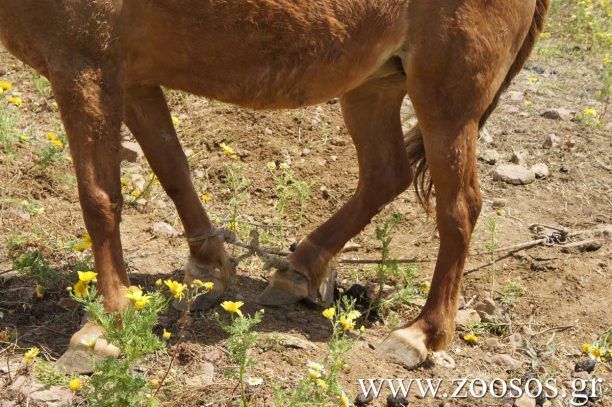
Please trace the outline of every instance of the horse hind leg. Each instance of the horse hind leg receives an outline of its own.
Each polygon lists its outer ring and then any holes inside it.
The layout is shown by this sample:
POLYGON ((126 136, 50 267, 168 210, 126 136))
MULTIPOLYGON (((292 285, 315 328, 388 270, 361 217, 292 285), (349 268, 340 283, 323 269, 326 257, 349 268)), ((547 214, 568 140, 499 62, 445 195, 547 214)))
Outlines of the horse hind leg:
POLYGON ((397 69, 386 76, 372 79, 341 97, 341 104, 345 123, 356 147, 359 166, 359 181, 355 193, 342 208, 301 242, 295 252, 287 258, 294 269, 278 271, 273 275, 269 285, 259 298, 259 302, 268 305, 277 305, 293 303, 307 297, 312 300, 320 296, 321 286, 329 288, 333 283, 330 278, 328 264, 351 238, 361 231, 381 208, 405 190, 412 181, 412 173, 404 144, 400 113, 401 106, 406 92, 404 75, 397 69))

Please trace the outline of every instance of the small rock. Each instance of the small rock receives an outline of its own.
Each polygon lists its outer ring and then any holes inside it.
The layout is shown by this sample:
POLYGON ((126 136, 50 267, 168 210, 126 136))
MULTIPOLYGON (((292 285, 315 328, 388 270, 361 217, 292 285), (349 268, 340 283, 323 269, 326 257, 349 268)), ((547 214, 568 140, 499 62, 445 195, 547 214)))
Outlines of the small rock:
POLYGON ((354 401, 355 406, 365 406, 369 404, 375 399, 373 397, 369 392, 367 396, 362 393, 361 393, 356 396, 355 401, 355 403, 354 401))
POLYGON ((464 331, 469 329, 475 325, 481 322, 481 319, 477 311, 473 309, 467 309, 465 310, 459 310, 456 315, 455 320, 456 326, 459 331, 464 331))
POLYGON ((278 338, 278 343, 283 346, 288 348, 303 349, 318 349, 317 345, 309 341, 292 335, 286 334, 274 335, 278 338))
POLYGON ((523 364, 522 362, 513 358, 509 355, 505 354, 498 354, 491 357, 491 362, 510 370, 516 371, 520 370, 523 364))
POLYGON ((179 236, 179 232, 170 225, 164 222, 158 222, 153 225, 152 230, 153 234, 158 235, 156 236, 173 237, 179 236))
POLYGON ((301 153, 302 156, 307 156, 311 154, 311 150, 308 148, 304 148, 301 153))
POLYGON ((508 339, 512 348, 516 350, 516 349, 521 347, 524 345, 524 341, 522 335, 519 333, 515 333, 508 338, 508 339))
POLYGON ((509 91, 508 94, 511 100, 514 101, 521 101, 524 99, 524 95, 523 92, 517 91, 509 91))
POLYGON ((492 337, 494 338, 486 338, 484 342, 487 347, 490 348, 496 348, 500 346, 500 342, 498 338, 492 337))
POLYGON ((595 361, 590 358, 583 358, 575 364, 574 370, 575 372, 579 372, 583 371, 588 373, 592 373, 594 371, 595 367, 596 366, 595 361))
POLYGON ((576 379, 580 379, 584 381, 588 381, 590 380, 590 376, 589 372, 585 371, 577 371, 571 373, 571 377, 576 379))
POLYGON ((535 180, 535 173, 529 169, 515 164, 505 164, 497 167, 493 172, 493 179, 498 180, 514 185, 525 185, 533 183, 535 180))
POLYGON ((454 369, 456 366, 454 359, 444 351, 440 351, 438 352, 434 352, 432 355, 432 360, 435 364, 435 365, 443 367, 449 369, 454 369))
POLYGON ((486 127, 483 127, 480 132, 480 141, 485 144, 489 144, 493 143, 494 140, 492 135, 490 133, 486 127))
POLYGON ((576 143, 575 139, 571 138, 566 139, 564 143, 565 145, 568 149, 573 149, 571 148, 575 147, 576 143))
POLYGON ((333 162, 337 161, 337 157, 338 158, 336 155, 332 155, 331 157, 330 155, 330 160, 333 162))
POLYGON ((536 400, 530 397, 526 394, 523 394, 520 398, 516 399, 514 403, 514 407, 536 407, 536 400))
POLYGON ((350 252, 357 251, 362 247, 360 244, 350 241, 349 242, 345 244, 344 249, 343 247, 342 252, 350 252))
POLYGON ((48 389, 39 390, 29 394, 30 400, 40 403, 44 403, 44 405, 49 407, 58 406, 72 405, 72 401, 74 396, 72 392, 65 387, 53 386, 48 389))
POLYGON ((601 242, 593 239, 576 242, 566 244, 561 247, 561 252, 569 254, 577 254, 596 251, 600 249, 602 245, 601 242))
POLYGON ((490 298, 485 298, 474 306, 475 309, 483 322, 489 323, 500 324, 505 323, 505 320, 500 309, 497 306, 494 301, 490 298))
POLYGON ((394 397, 390 394, 387 397, 387 407, 407 407, 408 405, 408 399, 400 396, 394 397))
POLYGON ((573 112, 567 109, 563 108, 557 108, 555 109, 549 109, 540 114, 542 115, 541 116, 548 119, 555 120, 568 120, 572 118, 573 112))
POLYGON ((184 383, 189 387, 197 387, 199 388, 209 386, 213 383, 215 368, 211 363, 206 362, 198 366, 194 371, 200 372, 199 374, 188 378, 184 383))
POLYGON ((507 199, 497 198, 493 200, 492 207, 494 209, 499 209, 504 208, 507 204, 507 199))
POLYGON ((526 152, 522 151, 513 151, 513 153, 510 159, 510 162, 517 165, 525 166, 527 162, 527 159, 528 155, 526 152))
POLYGON ((273 133, 273 131, 271 129, 266 127, 264 131, 265 134, 268 135, 272 135, 273 133))
POLYGON ((491 165, 495 164, 499 161, 500 157, 500 155, 496 150, 492 149, 488 149, 483 151, 479 154, 479 159, 484 162, 491 165))
POLYGON ((535 173, 536 178, 541 179, 545 179, 551 174, 547 165, 543 163, 538 163, 531 167, 531 171, 535 173))
POLYGON ((552 133, 547 136, 546 137, 543 143, 542 147, 548 149, 552 149, 558 147, 559 143, 560 143, 560 139, 556 134, 552 133))
POLYGON ((127 141, 123 141, 121 144, 121 149, 120 156, 122 161, 127 161, 133 163, 137 162, 140 158, 144 157, 144 153, 139 144, 135 142, 127 141))

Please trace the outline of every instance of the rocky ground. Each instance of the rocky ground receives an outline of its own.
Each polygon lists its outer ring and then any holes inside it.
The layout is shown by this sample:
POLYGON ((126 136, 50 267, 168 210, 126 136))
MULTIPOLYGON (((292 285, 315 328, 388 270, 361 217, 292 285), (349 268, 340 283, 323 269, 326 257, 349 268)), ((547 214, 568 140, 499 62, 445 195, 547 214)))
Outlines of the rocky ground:
MULTIPOLYGON (((394 232, 390 251, 394 258, 416 259, 413 295, 388 310, 382 318, 370 324, 350 354, 348 366, 341 376, 343 387, 354 397, 359 393, 358 378, 441 378, 447 391, 453 378, 509 379, 515 377, 555 378, 562 387, 575 378, 602 379, 598 405, 610 405, 610 362, 595 362, 594 371, 582 349, 583 343, 595 343, 610 327, 612 195, 612 146, 610 116, 602 89, 609 89, 609 59, 554 36, 541 42, 537 51, 506 94, 479 139, 479 171, 485 206, 475 233, 463 288, 457 335, 445 355, 435 355, 427 364, 410 371, 378 355, 375 349, 390 330, 411 320, 423 304, 439 244, 434 219, 422 212, 412 191, 405 192, 380 213, 374 222, 353 239, 341 259, 380 259, 380 245, 374 229, 396 212, 405 218, 394 232), (544 238, 548 241, 514 253, 520 244, 544 238), (470 332, 476 340, 463 339, 470 332)), ((91 262, 87 253, 73 250, 85 233, 76 195, 76 185, 66 147, 53 148, 52 132, 65 144, 58 112, 47 83, 0 48, 0 80, 14 85, 0 100, 0 237, 0 406, 86 404, 82 398, 61 385, 47 389, 25 369, 21 356, 32 346, 40 347, 42 359, 53 361, 62 354, 83 313, 67 297, 65 287, 73 282, 75 269, 91 262), (38 249, 48 265, 15 270, 14 260, 38 249), (24 101, 18 108, 6 96, 24 101), (36 284, 45 292, 37 296, 36 284)), ((355 151, 343 125, 339 105, 335 102, 296 111, 256 112, 168 90, 168 96, 199 192, 216 224, 227 224, 232 218, 228 202, 237 201, 241 236, 256 228, 267 245, 285 249, 330 216, 352 195, 358 179, 355 151), (297 180, 309 183, 308 201, 303 211, 290 199, 288 211, 279 212, 279 170, 269 170, 268 162, 288 163, 297 180), (226 166, 241 166, 239 178, 246 184, 239 196, 232 193, 226 166), (239 160, 230 160, 221 147, 222 142, 234 149, 239 160)), ((151 170, 126 130, 125 160, 122 166, 126 200, 122 228, 125 256, 133 282, 152 289, 158 277, 179 276, 187 254, 178 217, 168 197, 149 177, 151 170)), ((260 337, 250 375, 264 380, 250 389, 252 405, 273 406, 273 387, 292 388, 305 373, 306 361, 324 359, 331 328, 318 309, 297 305, 281 309, 269 308, 257 330, 260 337)), ((215 323, 212 310, 191 317, 186 342, 181 344, 169 387, 163 392, 162 405, 236 405, 236 381, 224 375, 231 364, 224 346, 226 336, 215 323)), ((245 301, 244 311, 251 314, 260 308, 253 300, 265 286, 268 274, 254 258, 240 265, 236 284, 225 298, 245 301)), ((537 400, 418 398, 411 393, 410 402, 418 406, 535 405, 537 400)), ((374 266, 338 264, 339 287, 346 290, 357 284, 375 291, 374 266)), ((139 368, 153 378, 169 364, 167 354, 152 355, 139 368)), ((159 323, 176 334, 177 314, 171 310, 159 323)), ((402 285, 393 278, 384 291, 392 297, 402 285)), ((569 399, 560 398, 537 405, 567 405, 569 399)), ((411 111, 408 99, 403 114, 409 128, 411 111)), ((370 405, 387 405, 386 393, 370 405)))

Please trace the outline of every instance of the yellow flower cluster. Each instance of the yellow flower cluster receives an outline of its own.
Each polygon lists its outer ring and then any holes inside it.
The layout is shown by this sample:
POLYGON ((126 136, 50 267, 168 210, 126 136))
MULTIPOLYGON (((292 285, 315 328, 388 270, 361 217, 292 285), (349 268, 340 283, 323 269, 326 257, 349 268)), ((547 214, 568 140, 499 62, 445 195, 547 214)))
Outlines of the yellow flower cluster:
POLYGON ((185 293, 184 292, 188 289, 187 285, 178 282, 173 280, 168 280, 164 281, 164 283, 168 288, 173 297, 177 299, 181 299, 184 297, 185 293))
POLYGON ((87 295, 88 293, 89 284, 96 281, 97 273, 90 271, 77 271, 79 280, 73 287, 75 294, 82 297, 87 295))
POLYGON ((238 158, 234 150, 229 146, 225 143, 221 143, 220 146, 221 148, 224 152, 226 154, 231 158, 235 160, 239 159, 238 158))
POLYGON ((45 136, 53 146, 60 148, 64 148, 64 144, 59 138, 56 134, 52 133, 46 133, 45 136))
POLYGON ((76 378, 73 379, 68 382, 68 385, 71 391, 75 392, 79 391, 82 387, 82 385, 80 379, 76 378))
POLYGON ((241 301, 234 302, 232 301, 225 301, 220 304, 223 309, 228 312, 232 314, 236 314, 240 316, 241 317, 243 316, 242 311, 239 309, 245 304, 241 301))
POLYGON ((40 351, 37 347, 32 347, 25 353, 23 359, 26 364, 30 363, 33 360, 39 355, 40 351))
POLYGON ((151 296, 143 293, 142 288, 135 286, 131 286, 133 287, 129 287, 125 295, 126 298, 132 301, 135 309, 139 310, 143 308, 150 302, 151 296))
POLYGON ((92 247, 92 241, 90 235, 86 233, 87 234, 84 234, 80 242, 75 245, 74 248, 77 251, 82 252, 92 247))
POLYGON ((467 342, 471 344, 475 344, 478 340, 478 337, 472 333, 467 333, 469 334, 464 335, 463 339, 467 342))
MULTIPOLYGON (((605 362, 606 360, 605 355, 606 357, 606 350, 599 346, 593 345, 585 342, 582 346, 582 352, 587 355, 593 360, 605 362)), ((610 352, 610 350, 607 351, 610 352)))

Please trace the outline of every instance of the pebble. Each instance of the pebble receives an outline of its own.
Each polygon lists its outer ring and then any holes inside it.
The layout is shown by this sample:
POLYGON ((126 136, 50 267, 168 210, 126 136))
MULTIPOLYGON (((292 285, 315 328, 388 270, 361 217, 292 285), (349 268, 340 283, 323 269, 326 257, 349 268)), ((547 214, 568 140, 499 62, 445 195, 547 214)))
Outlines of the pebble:
POLYGON ((179 236, 179 232, 177 230, 167 223, 163 222, 158 222, 153 225, 152 230, 152 231, 155 235, 169 237, 174 237, 179 236))
POLYGON ((545 179, 551 174, 547 165, 543 163, 537 163, 531 167, 531 171, 535 173, 536 178, 541 179, 545 179))
POLYGON ((511 100, 514 101, 521 101, 524 99, 524 95, 523 92, 519 91, 509 91, 508 94, 511 100))
POLYGON ((523 166, 526 165, 528 155, 526 152, 522 151, 513 151, 513 153, 510 159, 511 163, 523 166))
POLYGON ((500 159, 500 154, 494 149, 486 149, 479 154, 479 159, 484 162, 492 165, 497 163, 500 159))
POLYGON ((499 209, 504 208, 507 204, 507 199, 497 198, 493 200, 492 207, 494 209, 499 209))
POLYGON ((536 407, 536 400, 530 397, 526 394, 524 394, 519 398, 515 400, 514 405, 516 407, 536 407))
POLYGON ((589 358, 583 358, 575 364, 574 370, 575 372, 579 372, 583 371, 588 373, 592 373, 594 371, 595 367, 595 362, 593 359, 589 358))
POLYGON ((498 365, 514 371, 519 371, 524 363, 518 360, 513 358, 509 355, 505 354, 498 354, 491 357, 491 362, 492 362, 498 365))
POLYGON ((505 320, 500 309, 499 309, 494 301, 490 298, 484 298, 483 300, 477 303, 474 307, 483 322, 496 324, 505 323, 505 320))
POLYGON ((558 108, 554 109, 549 109, 541 113, 541 117, 542 117, 553 120, 569 120, 573 116, 574 112, 564 108, 558 108))
POLYGON ((404 397, 399 396, 397 397, 393 397, 390 393, 387 398, 387 407, 407 407, 408 405, 408 399, 404 397))
POLYGON ((483 127, 480 132, 480 141, 485 144, 489 144, 493 143, 494 140, 493 137, 486 127, 483 127))
POLYGON ((510 344, 512 348, 516 350, 516 349, 521 347, 524 345, 524 341, 522 335, 519 333, 515 333, 508 338, 510 344))
POLYGON ((301 153, 302 156, 307 156, 311 154, 311 150, 308 148, 304 148, 301 153))
POLYGON ((547 136, 546 137, 543 143, 542 147, 548 149, 554 149, 554 148, 558 147, 559 143, 560 143, 560 139, 556 134, 552 133, 547 136))
POLYGON ((355 406, 365 406, 371 403, 374 399, 372 395, 368 394, 367 396, 362 393, 361 393, 356 396, 355 401, 355 403, 354 401, 355 406))
POLYGON ((140 158, 144 157, 144 153, 139 144, 135 142, 127 141, 122 141, 121 145, 121 149, 120 156, 122 161, 127 161, 133 163, 137 162, 140 158))
POLYGON ((440 351, 438 352, 434 352, 432 355, 432 361, 438 366, 449 369, 455 369, 456 365, 456 364, 453 358, 445 352, 444 351, 440 351))
POLYGON ((191 377, 186 380, 185 383, 188 387, 197 387, 199 388, 208 386, 213 384, 214 375, 215 371, 214 365, 207 362, 203 363, 193 370, 199 372, 199 374, 191 377))
POLYGON ((459 331, 464 331, 468 329, 481 322, 481 319, 477 311, 473 309, 467 309, 463 310, 459 310, 456 315, 455 320, 456 326, 459 331))
POLYGON ((493 179, 498 180, 514 185, 525 185, 533 183, 535 180, 535 173, 529 169, 519 165, 513 164, 505 164, 501 165, 494 169, 493 174, 493 179))

